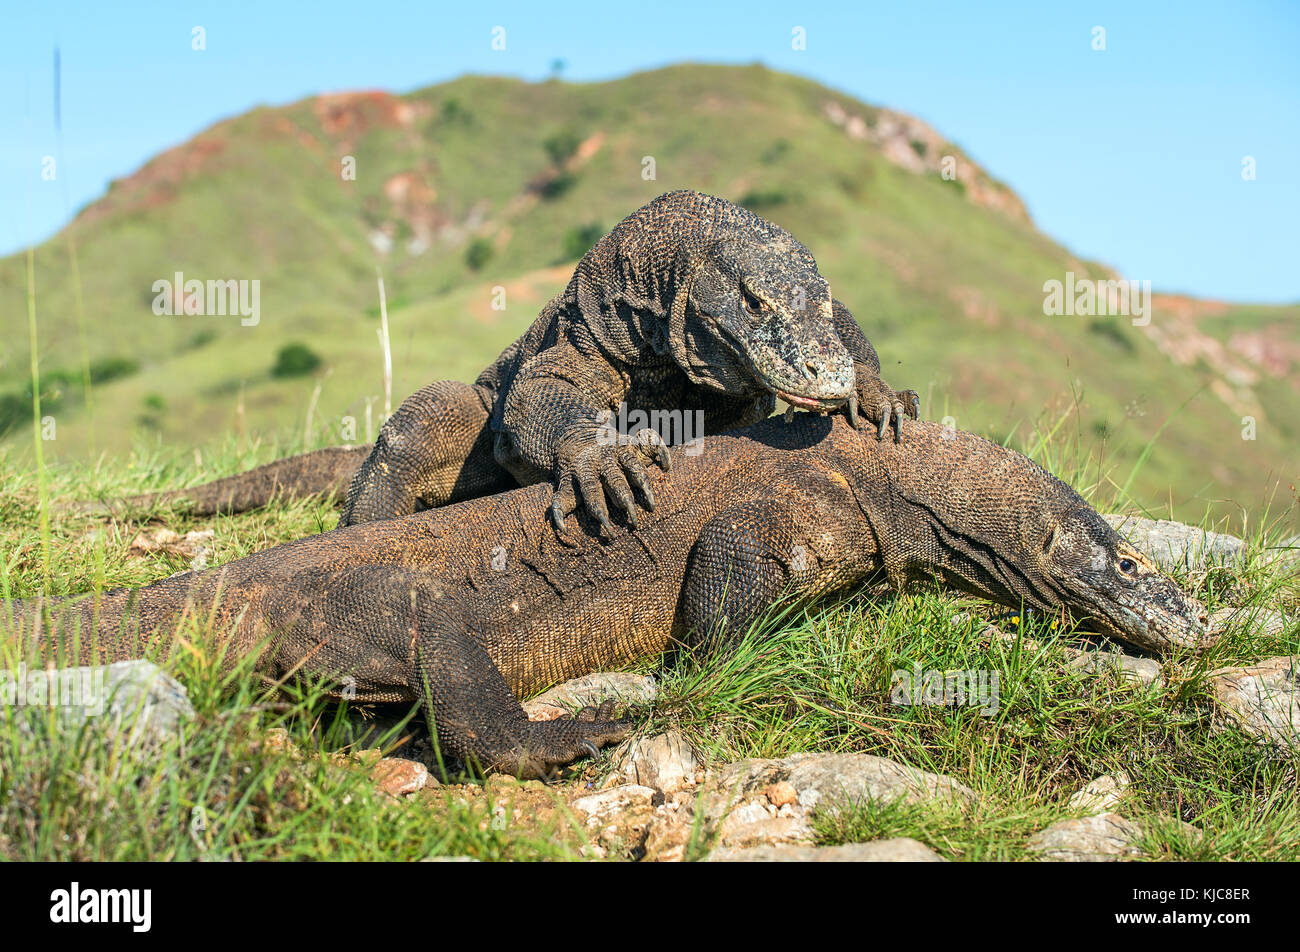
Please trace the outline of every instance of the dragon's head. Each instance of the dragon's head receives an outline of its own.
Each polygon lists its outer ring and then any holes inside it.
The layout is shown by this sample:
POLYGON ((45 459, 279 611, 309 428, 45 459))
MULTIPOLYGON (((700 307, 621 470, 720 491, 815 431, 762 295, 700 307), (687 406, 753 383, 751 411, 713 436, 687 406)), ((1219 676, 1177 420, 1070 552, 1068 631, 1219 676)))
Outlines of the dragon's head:
POLYGON ((855 385, 854 362, 833 326, 831 291, 808 250, 785 231, 739 208, 740 227, 731 236, 711 244, 694 275, 689 292, 685 330, 694 360, 706 366, 711 385, 732 392, 766 390, 800 409, 829 410, 845 404, 855 385))
POLYGON ((1091 619, 1107 633, 1154 652, 1165 653, 1174 647, 1203 648, 1209 641, 1206 631, 1207 617, 1203 606, 1185 593, 1150 560, 1119 536, 1092 508, 1081 502, 1068 510, 1047 531, 1041 547, 1040 571, 1075 617, 1091 619))

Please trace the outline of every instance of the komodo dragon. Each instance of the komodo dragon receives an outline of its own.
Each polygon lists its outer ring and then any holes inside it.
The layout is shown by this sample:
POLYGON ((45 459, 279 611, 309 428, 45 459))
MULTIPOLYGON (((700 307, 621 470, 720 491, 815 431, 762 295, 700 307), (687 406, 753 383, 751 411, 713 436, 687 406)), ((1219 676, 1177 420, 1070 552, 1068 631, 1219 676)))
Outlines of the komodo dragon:
POLYGON ((788 594, 811 598, 882 574, 896 589, 913 580, 934 579, 1000 603, 1093 619, 1101 630, 1155 652, 1203 643, 1204 609, 1113 531, 1077 493, 1024 456, 974 435, 917 422, 901 444, 853 429, 842 417, 801 413, 788 423, 777 417, 731 434, 710 437, 700 456, 675 449, 671 474, 651 473, 657 507, 637 528, 603 541, 586 514, 557 534, 543 520, 551 487, 535 485, 406 517, 339 529, 266 550, 220 567, 178 575, 142 588, 53 603, 43 623, 35 600, 15 602, 20 647, 52 661, 61 647, 80 662, 138 657, 143 646, 169 651, 178 623, 188 611, 231 640, 237 656, 265 644, 257 666, 271 680, 297 672, 351 685, 361 702, 421 702, 444 751, 489 768, 535 777, 624 736, 632 724, 606 708, 582 718, 530 723, 517 700, 565 679, 631 662, 718 632, 739 632, 788 594))
POLYGON ((339 496, 344 477, 364 458, 349 487, 340 526, 390 518, 522 485, 550 481, 556 486, 551 514, 557 525, 581 503, 609 530, 607 498, 635 526, 638 516, 633 487, 652 510, 646 465, 669 463, 662 434, 649 427, 613 440, 600 414, 675 411, 690 421, 703 414, 704 436, 753 423, 772 414, 777 396, 800 408, 831 410, 843 406, 856 426, 859 410, 876 425, 882 440, 891 426, 901 438, 903 417, 919 415, 915 391, 894 391, 883 382, 876 352, 847 308, 833 299, 811 253, 787 232, 727 200, 688 190, 665 193, 627 217, 582 257, 565 291, 550 301, 530 328, 470 385, 449 381, 435 383, 410 396, 384 425, 374 447, 324 450, 284 460, 201 487, 127 500, 134 505, 184 501, 193 512, 237 511, 270 501, 272 493, 339 496))

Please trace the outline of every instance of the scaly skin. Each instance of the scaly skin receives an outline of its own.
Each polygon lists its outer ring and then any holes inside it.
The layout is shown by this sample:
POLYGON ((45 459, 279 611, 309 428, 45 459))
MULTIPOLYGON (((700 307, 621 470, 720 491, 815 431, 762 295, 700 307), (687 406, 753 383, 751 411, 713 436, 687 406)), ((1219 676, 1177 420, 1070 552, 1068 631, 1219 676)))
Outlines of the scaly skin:
POLYGON ((258 668, 271 680, 298 673, 352 686, 361 702, 421 702, 444 751, 489 768, 535 777, 625 735, 631 723, 600 710, 580 719, 530 723, 517 699, 581 674, 617 667, 713 632, 740 632, 785 595, 814 597, 882 575, 896 587, 930 578, 1006 605, 1092 618, 1104 631, 1154 651, 1202 645, 1204 610, 1113 531, 1074 491, 1018 453, 968 434, 917 422, 901 444, 852 428, 843 418, 800 414, 790 423, 775 417, 740 432, 709 438, 700 456, 675 449, 672 472, 649 475, 658 506, 638 527, 602 541, 591 517, 568 521, 559 535, 542 519, 553 491, 541 484, 393 520, 342 528, 267 550, 217 568, 179 575, 143 588, 54 604, 44 625, 36 602, 16 603, 20 645, 31 655, 66 661, 76 643, 79 663, 137 657, 145 646, 167 653, 182 615, 190 612, 214 637, 228 639, 235 657, 259 650, 258 668))
MULTIPOLYGON (((550 482, 555 488, 550 512, 556 525, 581 505, 610 533, 610 509, 635 524, 639 517, 637 492, 648 509, 648 469, 668 464, 662 434, 649 427, 611 440, 601 414, 671 411, 703 415, 703 434, 714 434, 756 422, 772 414, 777 396, 804 409, 845 410, 856 427, 860 413, 885 437, 891 426, 900 439, 905 416, 917 417, 919 401, 914 391, 894 391, 881 380, 878 357, 849 310, 833 298, 808 249, 779 227, 730 202, 690 190, 666 193, 630 215, 582 257, 566 290, 547 304, 534 324, 470 386, 444 380, 412 395, 382 428, 378 441, 351 483, 339 525, 391 518, 500 490, 508 485, 550 482)), ((298 494, 337 492, 307 466, 298 494)), ((185 491, 185 499, 202 495, 201 488, 185 491)))

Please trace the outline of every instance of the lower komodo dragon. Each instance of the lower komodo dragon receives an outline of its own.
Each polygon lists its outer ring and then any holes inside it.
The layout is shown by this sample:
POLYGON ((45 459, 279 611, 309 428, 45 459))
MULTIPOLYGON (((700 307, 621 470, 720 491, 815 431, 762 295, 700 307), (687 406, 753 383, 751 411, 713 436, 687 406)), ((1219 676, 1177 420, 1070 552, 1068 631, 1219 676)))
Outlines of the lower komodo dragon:
POLYGON ((689 190, 665 193, 627 217, 582 257, 566 289, 547 304, 532 326, 470 385, 448 380, 433 383, 409 397, 384 425, 373 447, 333 448, 293 457, 200 487, 128 500, 132 505, 183 501, 193 512, 238 511, 266 504, 273 494, 346 496, 340 526, 396 517, 522 485, 551 481, 555 488, 551 516, 557 525, 581 503, 609 531, 610 504, 634 525, 638 517, 635 488, 648 509, 647 464, 668 465, 663 443, 684 442, 685 434, 645 427, 612 440, 601 414, 644 412, 650 419, 703 417, 703 436, 748 425, 771 415, 778 397, 804 409, 845 410, 856 425, 859 411, 885 436, 892 422, 897 439, 905 416, 918 416, 915 391, 894 391, 881 380, 878 356, 848 309, 834 299, 809 250, 781 228, 724 199, 689 190))
POLYGON ((558 534, 542 518, 553 491, 543 483, 394 520, 342 528, 279 546, 212 569, 182 574, 136 590, 118 590, 73 601, 13 603, 21 648, 50 660, 76 652, 79 662, 137 657, 145 647, 165 655, 185 612, 193 613, 215 637, 228 637, 238 654, 260 649, 259 670, 273 680, 296 672, 354 686, 358 702, 420 702, 443 751, 488 768, 535 777, 625 736, 632 724, 606 707, 582 717, 531 723, 518 699, 571 677, 624 665, 709 633, 742 631, 784 596, 814 596, 883 575, 893 587, 930 578, 1003 604, 1090 618, 1100 630, 1152 651, 1197 647, 1206 639, 1204 610, 1113 531, 1077 493, 1025 457, 976 436, 922 422, 899 444, 853 428, 840 416, 798 415, 790 423, 775 417, 741 431, 708 438, 699 456, 675 449, 672 472, 651 476, 657 506, 636 528, 602 540, 597 521, 585 515, 558 534))

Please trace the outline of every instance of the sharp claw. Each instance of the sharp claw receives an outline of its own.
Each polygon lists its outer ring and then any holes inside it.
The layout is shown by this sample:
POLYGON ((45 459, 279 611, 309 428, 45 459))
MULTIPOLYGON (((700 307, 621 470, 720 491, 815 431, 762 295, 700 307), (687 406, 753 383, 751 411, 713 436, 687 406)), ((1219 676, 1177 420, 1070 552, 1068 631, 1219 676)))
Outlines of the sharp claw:
POLYGON ((577 743, 580 750, 588 754, 591 759, 599 759, 600 755, 599 749, 589 739, 583 738, 577 743))
POLYGON ((903 405, 901 403, 894 406, 894 417, 895 439, 895 443, 901 443, 902 437, 903 423, 905 414, 903 405))
POLYGON ((634 503, 631 507, 626 510, 628 525, 633 529, 639 529, 639 520, 634 503))
POLYGON ((878 430, 878 439, 883 440, 885 437, 890 425, 890 409, 886 406, 882 408, 881 419, 878 430))
POLYGON ((647 482, 642 489, 645 497, 646 507, 649 511, 653 512, 655 509, 655 498, 652 490, 647 482))
POLYGON ((858 402, 856 390, 851 391, 848 401, 848 420, 851 426, 857 430, 860 426, 860 422, 858 414, 858 402))
POLYGON ((558 498, 552 502, 550 509, 550 514, 554 525, 557 531, 563 530, 563 513, 558 498))

